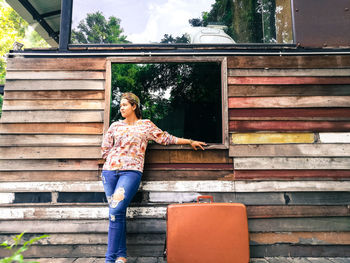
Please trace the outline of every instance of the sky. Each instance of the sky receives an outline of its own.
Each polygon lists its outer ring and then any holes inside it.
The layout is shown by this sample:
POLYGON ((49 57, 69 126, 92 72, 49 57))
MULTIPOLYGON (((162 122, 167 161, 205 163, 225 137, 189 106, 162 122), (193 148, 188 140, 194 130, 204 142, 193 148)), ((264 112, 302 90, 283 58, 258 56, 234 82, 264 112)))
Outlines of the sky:
POLYGON ((75 28, 81 20, 85 18, 87 13, 93 13, 100 10, 106 18, 113 16, 121 19, 121 26, 124 30, 124 35, 126 35, 128 40, 134 43, 159 43, 165 34, 171 34, 175 37, 187 32, 190 33, 191 28, 187 20, 193 18, 200 18, 203 11, 210 11, 211 6, 216 0, 97 0, 74 0, 73 3, 72 27, 75 28))

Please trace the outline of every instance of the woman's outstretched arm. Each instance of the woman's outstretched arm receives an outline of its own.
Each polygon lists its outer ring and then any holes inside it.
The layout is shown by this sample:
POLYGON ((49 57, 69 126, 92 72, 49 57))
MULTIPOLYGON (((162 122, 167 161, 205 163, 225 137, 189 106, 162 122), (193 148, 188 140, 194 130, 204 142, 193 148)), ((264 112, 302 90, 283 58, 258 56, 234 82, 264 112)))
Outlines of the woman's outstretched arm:
POLYGON ((204 142, 191 140, 192 139, 177 138, 177 143, 175 144, 187 144, 191 145, 191 147, 195 150, 197 150, 197 146, 198 147, 203 150, 204 150, 204 146, 208 145, 204 142))

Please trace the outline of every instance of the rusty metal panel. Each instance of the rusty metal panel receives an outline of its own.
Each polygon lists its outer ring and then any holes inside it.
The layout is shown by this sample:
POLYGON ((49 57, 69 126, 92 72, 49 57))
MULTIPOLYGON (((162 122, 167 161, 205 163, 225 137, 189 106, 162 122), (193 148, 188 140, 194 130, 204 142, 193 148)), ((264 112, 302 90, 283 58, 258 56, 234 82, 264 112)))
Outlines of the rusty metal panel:
POLYGON ((305 47, 350 47, 350 0, 293 0, 293 26, 295 42, 305 47))

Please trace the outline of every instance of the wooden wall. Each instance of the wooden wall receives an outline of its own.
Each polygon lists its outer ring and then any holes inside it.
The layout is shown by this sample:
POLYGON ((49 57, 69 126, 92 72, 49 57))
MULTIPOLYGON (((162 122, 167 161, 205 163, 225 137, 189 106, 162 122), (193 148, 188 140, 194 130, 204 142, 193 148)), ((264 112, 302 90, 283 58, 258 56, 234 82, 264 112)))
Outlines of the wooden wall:
MULTIPOLYGON (((154 149, 148 151, 145 171, 141 188, 128 211, 128 246, 131 257, 161 258, 164 245, 166 207, 169 203, 192 202, 199 194, 212 194, 217 202, 239 202, 247 204, 252 257, 277 256, 350 256, 350 121, 350 56, 277 56, 255 57, 228 57, 228 79, 230 148, 195 152, 188 149, 154 149)), ((0 241, 15 233, 27 230, 29 235, 49 232, 51 237, 34 246, 26 255, 36 257, 103 257, 106 247, 108 210, 99 177, 101 163, 99 151, 103 130, 105 88, 109 78, 105 58, 9 58, 3 109, 0 125, 0 241)), ((0 250, 0 256, 6 253, 0 250)))

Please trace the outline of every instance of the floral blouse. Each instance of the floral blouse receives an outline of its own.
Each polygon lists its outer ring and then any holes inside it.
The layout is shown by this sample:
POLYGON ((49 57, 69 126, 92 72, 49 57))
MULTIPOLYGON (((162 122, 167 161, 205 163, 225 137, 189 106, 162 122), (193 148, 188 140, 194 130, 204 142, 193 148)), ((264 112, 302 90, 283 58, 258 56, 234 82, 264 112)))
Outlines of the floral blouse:
POLYGON ((177 137, 173 136, 168 133, 163 131, 157 127, 154 123, 147 119, 140 119, 133 125, 128 125, 122 120, 112 123, 103 139, 102 146, 102 158, 106 159, 103 168, 105 170, 135 170, 143 172, 144 160, 146 148, 149 140, 152 140, 160 144, 167 145, 177 143, 177 137))

